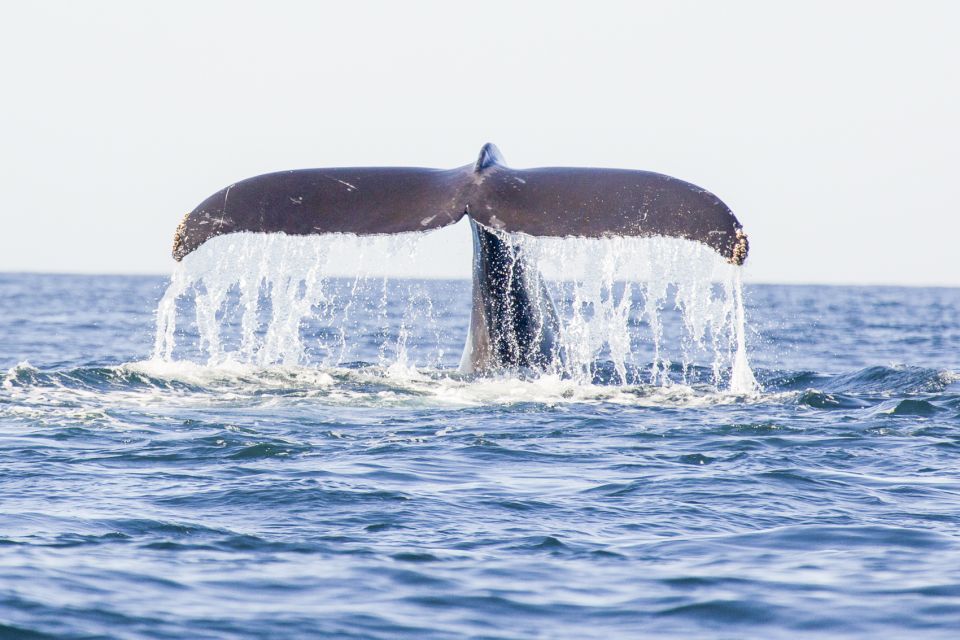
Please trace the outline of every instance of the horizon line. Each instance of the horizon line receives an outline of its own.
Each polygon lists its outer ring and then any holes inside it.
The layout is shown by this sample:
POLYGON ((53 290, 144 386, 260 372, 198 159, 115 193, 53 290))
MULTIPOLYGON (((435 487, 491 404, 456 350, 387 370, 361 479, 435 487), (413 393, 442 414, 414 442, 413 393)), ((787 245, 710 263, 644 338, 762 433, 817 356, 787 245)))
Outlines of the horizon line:
MULTIPOLYGON (((789 286, 870 287, 932 289, 960 289, 960 284, 932 283, 902 283, 875 281, 871 282, 842 281, 834 282, 812 281, 786 281, 752 280, 747 276, 743 283, 749 286, 789 286)), ((115 271, 56 271, 12 270, 0 269, 0 276, 67 276, 90 277, 146 277, 169 278, 172 272, 138 271, 119 272, 115 271)), ((459 277, 442 277, 425 275, 413 277, 384 274, 369 274, 365 277, 376 278, 426 280, 449 281, 469 281, 471 276, 459 277)), ((329 277, 340 278, 356 277, 357 273, 332 273, 329 277)))

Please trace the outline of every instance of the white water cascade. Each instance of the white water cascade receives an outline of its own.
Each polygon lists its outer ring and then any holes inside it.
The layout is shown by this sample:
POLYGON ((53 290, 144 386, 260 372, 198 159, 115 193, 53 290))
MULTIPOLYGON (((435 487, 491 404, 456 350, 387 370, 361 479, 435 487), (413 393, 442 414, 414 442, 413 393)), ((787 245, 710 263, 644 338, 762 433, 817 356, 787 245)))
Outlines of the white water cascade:
MULTIPOLYGON (((359 361, 372 362, 387 369, 409 367, 452 369, 457 364, 469 321, 469 282, 406 280, 371 275, 384 267, 430 258, 416 251, 426 233, 360 237, 346 234, 316 236, 240 233, 213 238, 178 264, 158 308, 154 359, 167 361, 185 359, 215 364, 336 366, 359 361), (356 274, 348 278, 332 277, 346 265, 356 274)), ((668 385, 707 370, 711 383, 737 393, 750 393, 759 389, 747 360, 746 328, 740 268, 730 265, 708 247, 688 240, 624 238, 537 238, 515 233, 512 239, 546 279, 561 316, 566 375, 587 383, 594 379, 601 361, 611 370, 607 383, 668 385)))

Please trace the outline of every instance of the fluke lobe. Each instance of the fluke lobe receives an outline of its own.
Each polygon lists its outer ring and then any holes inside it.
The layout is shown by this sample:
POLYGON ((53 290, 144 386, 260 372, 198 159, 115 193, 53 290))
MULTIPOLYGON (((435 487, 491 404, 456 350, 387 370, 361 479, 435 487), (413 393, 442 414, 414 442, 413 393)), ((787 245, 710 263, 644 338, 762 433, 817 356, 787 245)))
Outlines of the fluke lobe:
POLYGON ((475 163, 451 170, 420 168, 342 168, 293 170, 262 175, 234 183, 206 199, 182 220, 174 235, 173 257, 179 261, 212 237, 237 232, 282 233, 297 235, 340 233, 371 235, 439 229, 469 216, 474 239, 473 304, 470 332, 460 369, 470 373, 505 369, 548 369, 563 358, 557 315, 538 270, 525 259, 509 232, 552 237, 661 236, 682 238, 706 244, 733 264, 742 265, 748 253, 747 237, 730 209, 712 193, 689 183, 658 173, 630 170, 556 167, 519 170, 507 167, 496 146, 487 143, 475 163))

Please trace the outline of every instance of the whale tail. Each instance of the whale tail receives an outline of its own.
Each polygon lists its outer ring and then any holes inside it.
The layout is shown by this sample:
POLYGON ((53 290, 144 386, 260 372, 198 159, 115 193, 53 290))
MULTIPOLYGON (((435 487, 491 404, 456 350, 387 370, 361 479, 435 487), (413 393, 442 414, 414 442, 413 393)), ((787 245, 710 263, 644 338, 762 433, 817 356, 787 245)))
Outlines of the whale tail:
POLYGON ((540 274, 507 235, 511 232, 554 237, 661 236, 682 238, 706 244, 733 264, 741 265, 747 257, 748 241, 738 220, 720 199, 704 189, 672 177, 647 171, 559 167, 516 170, 507 166, 495 145, 485 144, 475 163, 450 170, 419 168, 353 168, 309 169, 266 174, 232 184, 206 199, 180 222, 174 237, 173 256, 179 261, 211 238, 237 232, 280 233, 299 235, 342 233, 369 235, 425 231, 450 225, 468 215, 474 239, 473 315, 461 369, 470 372, 512 368, 548 369, 563 358, 559 337, 559 321, 540 274))
POLYGON ((297 235, 339 233, 365 235, 425 231, 455 223, 465 215, 487 227, 504 231, 556 237, 651 236, 677 237, 704 243, 735 264, 743 264, 748 252, 748 241, 738 220, 720 198, 697 186, 659 173, 632 170, 556 167, 518 170, 507 167, 497 147, 487 143, 475 163, 451 170, 420 168, 351 168, 309 169, 271 173, 236 182, 209 197, 185 217, 175 232, 173 255, 179 261, 212 237, 235 232, 283 233, 297 235))

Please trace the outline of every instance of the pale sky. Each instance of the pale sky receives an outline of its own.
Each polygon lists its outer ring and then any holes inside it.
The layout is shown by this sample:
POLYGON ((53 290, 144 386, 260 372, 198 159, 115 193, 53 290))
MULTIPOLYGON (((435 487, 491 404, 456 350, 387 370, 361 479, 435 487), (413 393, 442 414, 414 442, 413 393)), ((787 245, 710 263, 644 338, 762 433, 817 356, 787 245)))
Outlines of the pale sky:
MULTIPOLYGON (((495 2, 194 2, 145 3, 110 1, 5 3, 0 14, 0 185, 3 227, 0 237, 0 271, 168 273, 174 264, 169 252, 173 230, 183 214, 232 181, 274 170, 330 166, 395 165, 449 168, 473 162, 483 142, 496 142, 511 166, 599 166, 654 170, 697 183, 722 197, 742 221, 752 241, 746 276, 753 282, 871 283, 960 285, 960 150, 960 2, 495 2)), ((431 276, 465 275, 469 267, 469 233, 459 226, 434 245, 431 276)))

